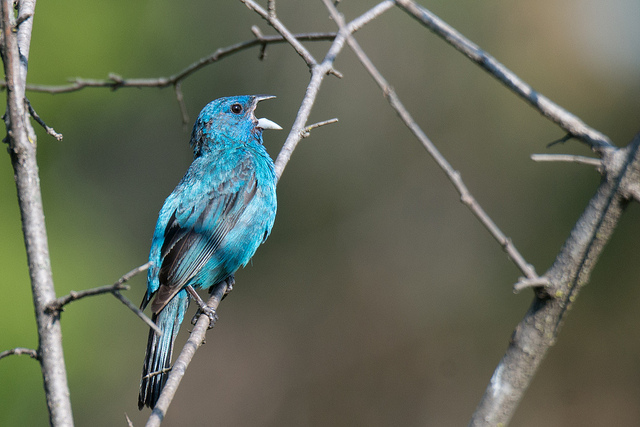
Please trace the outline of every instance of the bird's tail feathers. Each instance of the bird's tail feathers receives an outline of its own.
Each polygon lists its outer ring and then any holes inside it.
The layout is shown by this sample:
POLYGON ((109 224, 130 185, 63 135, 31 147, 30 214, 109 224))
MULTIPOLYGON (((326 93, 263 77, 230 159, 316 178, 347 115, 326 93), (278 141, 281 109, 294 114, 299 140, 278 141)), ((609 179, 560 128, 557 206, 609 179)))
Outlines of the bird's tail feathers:
POLYGON ((139 410, 146 406, 154 408, 169 375, 174 342, 190 300, 184 290, 174 297, 164 308, 160 313, 153 315, 152 319, 164 333, 160 337, 150 328, 145 359, 143 367, 138 403, 139 410))

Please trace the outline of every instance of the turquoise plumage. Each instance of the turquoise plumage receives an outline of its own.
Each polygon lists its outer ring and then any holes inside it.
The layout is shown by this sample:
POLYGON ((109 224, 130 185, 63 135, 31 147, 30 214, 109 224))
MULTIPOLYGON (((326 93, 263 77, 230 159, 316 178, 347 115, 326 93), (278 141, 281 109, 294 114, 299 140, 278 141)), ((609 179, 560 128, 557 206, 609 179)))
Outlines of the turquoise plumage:
POLYGON ((276 211, 276 177, 273 162, 263 146, 262 129, 281 129, 268 119, 256 119, 254 112, 258 102, 273 97, 256 95, 221 98, 211 102, 200 113, 194 126, 190 143, 194 151, 194 160, 183 178, 166 200, 159 214, 149 256, 148 289, 141 305, 143 310, 153 298, 151 306, 154 320, 163 332, 161 337, 150 330, 138 401, 140 410, 145 406, 154 407, 165 383, 170 369, 173 344, 191 299, 185 288, 206 289, 233 276, 238 268, 247 264, 260 244, 268 238, 274 222, 276 211))

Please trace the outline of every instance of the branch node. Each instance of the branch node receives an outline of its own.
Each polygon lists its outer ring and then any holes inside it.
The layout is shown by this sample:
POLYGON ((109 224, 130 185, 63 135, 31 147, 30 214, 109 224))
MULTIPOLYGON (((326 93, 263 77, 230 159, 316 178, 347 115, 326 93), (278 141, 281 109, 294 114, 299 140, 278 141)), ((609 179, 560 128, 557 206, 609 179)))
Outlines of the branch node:
POLYGON ((108 75, 108 79, 111 80, 111 87, 113 91, 114 91, 124 86, 126 82, 125 83, 125 79, 121 76, 117 74, 113 73, 109 73, 108 75))

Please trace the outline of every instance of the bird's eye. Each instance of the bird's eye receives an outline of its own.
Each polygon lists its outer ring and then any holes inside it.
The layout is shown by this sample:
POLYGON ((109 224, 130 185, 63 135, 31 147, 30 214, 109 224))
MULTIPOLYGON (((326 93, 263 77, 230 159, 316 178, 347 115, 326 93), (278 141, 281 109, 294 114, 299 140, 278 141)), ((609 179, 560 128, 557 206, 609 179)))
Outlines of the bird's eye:
POLYGON ((243 109, 241 105, 238 103, 236 103, 231 106, 231 110, 234 114, 238 114, 242 113, 243 109))

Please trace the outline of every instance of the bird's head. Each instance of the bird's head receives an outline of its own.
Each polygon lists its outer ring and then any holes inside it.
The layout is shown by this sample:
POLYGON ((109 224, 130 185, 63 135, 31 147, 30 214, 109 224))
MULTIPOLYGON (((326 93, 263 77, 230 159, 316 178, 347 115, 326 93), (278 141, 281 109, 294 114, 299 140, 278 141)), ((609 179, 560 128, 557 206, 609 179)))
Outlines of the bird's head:
POLYGON ((262 130, 267 129, 281 129, 281 127, 272 121, 265 118, 256 119, 255 112, 258 101, 274 98, 276 96, 262 95, 246 95, 221 98, 215 100, 206 105, 200 113, 195 123, 192 133, 190 142, 196 157, 220 144, 244 144, 252 142, 262 143, 262 130))

